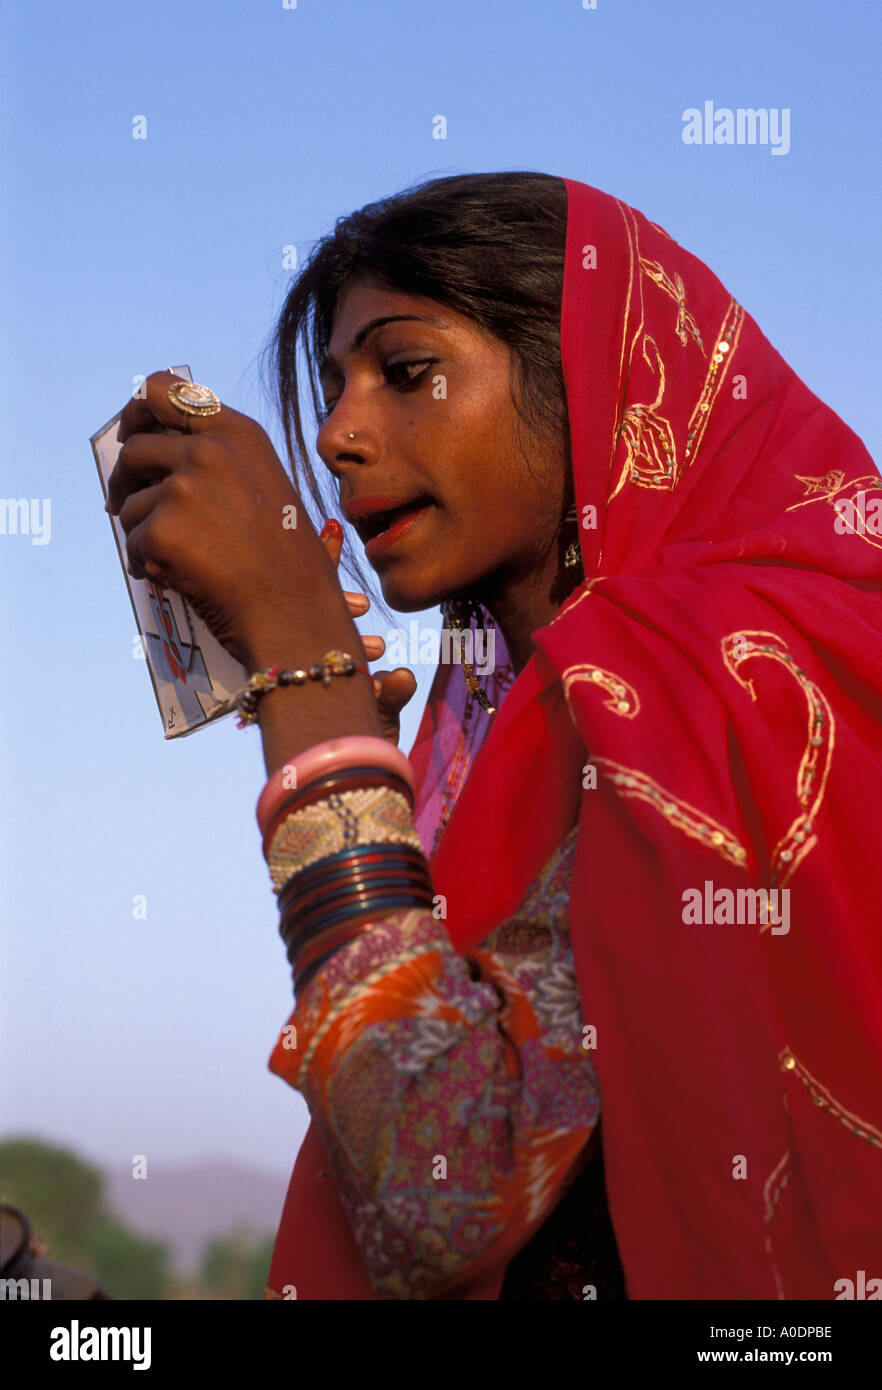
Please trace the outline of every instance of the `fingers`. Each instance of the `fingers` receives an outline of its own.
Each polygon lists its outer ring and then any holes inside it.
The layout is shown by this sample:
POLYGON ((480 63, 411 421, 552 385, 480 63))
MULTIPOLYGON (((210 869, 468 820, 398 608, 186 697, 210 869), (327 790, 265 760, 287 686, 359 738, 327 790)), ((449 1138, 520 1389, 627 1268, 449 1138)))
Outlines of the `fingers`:
MULTIPOLYGON (((344 539, 342 527, 336 519, 330 518, 324 524, 319 536, 328 554, 335 566, 339 566, 344 539)), ((343 591, 350 615, 354 617, 363 616, 369 611, 370 601, 366 595, 353 591, 343 591)), ((374 659, 385 651, 385 644, 369 658, 374 659)))
POLYGON ((165 371, 149 375, 139 389, 139 395, 130 399, 122 411, 117 436, 123 443, 133 434, 153 431, 169 426, 195 434, 207 430, 217 430, 219 425, 230 424, 234 419, 242 419, 239 413, 224 405, 217 414, 202 417, 188 414, 177 407, 168 396, 169 388, 183 379, 173 373, 165 371))
POLYGON ((373 673, 374 685, 378 702, 388 714, 397 714, 410 701, 417 689, 417 682, 413 673, 407 668, 398 668, 392 672, 384 671, 373 673))
POLYGON ((385 653, 386 647, 385 641, 380 636, 363 636, 361 639, 366 658, 367 660, 372 661, 379 659, 385 653))
POLYGON ((344 596, 351 616, 355 617, 365 615, 368 611, 370 607, 370 602, 365 595, 350 591, 344 591, 344 596))
POLYGON ((126 503, 124 521, 121 513, 120 520, 124 526, 126 537, 127 572, 133 579, 158 579, 162 572, 162 566, 154 558, 145 556, 141 548, 142 541, 146 544, 148 540, 151 515, 157 505, 159 488, 155 486, 144 490, 126 503))
POLYGON ((339 564, 343 545, 343 532, 341 524, 335 518, 329 518, 324 524, 320 533, 319 537, 336 568, 339 564))
POLYGON ((417 683, 413 673, 406 668, 399 668, 391 672, 386 671, 377 673, 373 678, 373 685, 378 712, 384 736, 397 747, 400 731, 400 712, 416 691, 417 683))
POLYGON ((108 481, 108 494, 105 508, 111 515, 119 513, 127 500, 150 482, 157 483, 182 464, 181 437, 142 433, 131 437, 121 450, 108 481))

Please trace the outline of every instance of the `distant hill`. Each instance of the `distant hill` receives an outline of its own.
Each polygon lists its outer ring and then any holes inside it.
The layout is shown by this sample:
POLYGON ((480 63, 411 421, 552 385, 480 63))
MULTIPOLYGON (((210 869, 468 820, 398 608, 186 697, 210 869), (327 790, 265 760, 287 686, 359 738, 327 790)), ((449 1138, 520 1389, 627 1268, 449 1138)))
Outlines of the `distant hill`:
POLYGON ((195 1273, 205 1242, 235 1228, 252 1231, 256 1236, 275 1235, 291 1174, 275 1174, 236 1162, 206 1162, 171 1167, 149 1163, 147 1179, 135 1180, 130 1170, 105 1170, 108 1204, 122 1221, 139 1234, 168 1242, 172 1265, 179 1277, 195 1273))

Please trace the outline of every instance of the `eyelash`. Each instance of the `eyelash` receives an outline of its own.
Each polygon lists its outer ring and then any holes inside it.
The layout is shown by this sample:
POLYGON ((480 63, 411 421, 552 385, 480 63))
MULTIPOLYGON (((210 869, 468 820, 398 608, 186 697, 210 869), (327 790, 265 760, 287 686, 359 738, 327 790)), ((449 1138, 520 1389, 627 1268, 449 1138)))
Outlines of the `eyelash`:
MULTIPOLYGON (((388 374, 393 371, 419 366, 424 366, 424 370, 415 377, 411 377, 401 383, 391 383, 403 392, 415 387, 425 377, 428 366, 433 364, 438 359, 414 359, 401 361, 386 365, 383 370, 388 374)), ((332 413, 337 403, 335 402, 329 406, 319 410, 318 421, 320 426, 324 424, 332 413)))

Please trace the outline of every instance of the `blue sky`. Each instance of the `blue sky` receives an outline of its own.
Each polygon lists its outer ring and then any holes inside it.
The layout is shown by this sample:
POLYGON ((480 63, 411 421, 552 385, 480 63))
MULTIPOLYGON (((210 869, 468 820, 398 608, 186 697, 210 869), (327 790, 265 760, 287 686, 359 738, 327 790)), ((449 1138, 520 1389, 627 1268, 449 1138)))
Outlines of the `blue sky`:
MULTIPOLYGON (((736 6, 604 0, 586 11, 579 0, 449 0, 445 5, 354 0, 208 0, 63 4, 7 0, 2 17, 2 396, 2 496, 51 499, 51 541, 0 534, 3 720, 2 827, 2 1132, 35 1131, 120 1167, 138 1153, 158 1162, 224 1156, 287 1172, 306 1124, 305 1103, 265 1068, 270 1049, 291 1005, 290 985, 253 811, 264 779, 259 734, 226 720, 189 738, 165 743, 145 664, 132 658, 133 622, 88 439, 126 401, 135 376, 184 361, 229 404, 258 418, 279 438, 255 365, 285 292, 284 245, 304 247, 342 214, 425 176, 487 170, 536 169, 584 180, 633 203, 713 268, 795 370, 880 456, 878 235, 880 227, 878 61, 882 24, 876 6, 745 0, 736 6), (790 110, 791 150, 683 144, 683 111, 704 104, 790 110), (435 115, 447 116, 447 140, 432 139, 435 115), (136 894, 147 896, 147 920, 131 917, 136 894), (133 117, 147 118, 147 140, 133 140, 133 117)), ((409 748, 431 672, 420 668, 420 693, 403 733, 409 748)))

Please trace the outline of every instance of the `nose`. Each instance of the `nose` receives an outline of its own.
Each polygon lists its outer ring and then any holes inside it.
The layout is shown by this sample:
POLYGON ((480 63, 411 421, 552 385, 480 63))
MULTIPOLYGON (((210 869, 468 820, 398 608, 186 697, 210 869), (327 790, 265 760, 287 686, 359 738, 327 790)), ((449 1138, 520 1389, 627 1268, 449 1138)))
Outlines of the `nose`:
POLYGON ((370 430, 358 427, 350 414, 345 416, 338 406, 320 428, 316 440, 316 450, 325 465, 335 478, 342 479, 349 469, 363 466, 375 460, 379 453, 377 442, 370 430))

